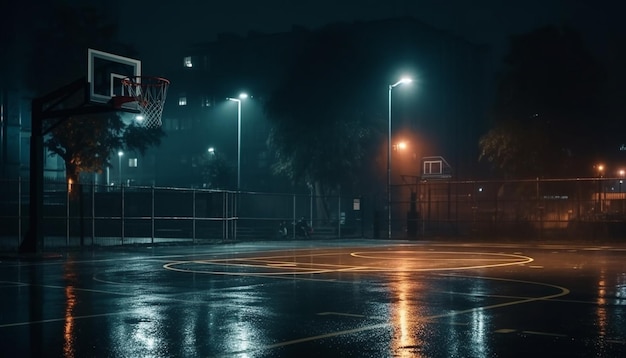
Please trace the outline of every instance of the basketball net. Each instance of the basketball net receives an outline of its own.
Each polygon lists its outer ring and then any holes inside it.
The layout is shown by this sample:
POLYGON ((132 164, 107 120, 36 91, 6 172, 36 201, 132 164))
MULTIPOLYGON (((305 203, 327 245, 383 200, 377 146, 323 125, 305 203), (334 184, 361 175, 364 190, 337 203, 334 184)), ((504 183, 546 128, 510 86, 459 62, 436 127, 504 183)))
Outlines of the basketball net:
POLYGON ((141 115, 143 118, 141 123, 150 129, 162 126, 162 113, 170 81, 164 78, 159 77, 139 76, 126 77, 122 80, 122 84, 128 95, 134 98, 136 102, 141 115))

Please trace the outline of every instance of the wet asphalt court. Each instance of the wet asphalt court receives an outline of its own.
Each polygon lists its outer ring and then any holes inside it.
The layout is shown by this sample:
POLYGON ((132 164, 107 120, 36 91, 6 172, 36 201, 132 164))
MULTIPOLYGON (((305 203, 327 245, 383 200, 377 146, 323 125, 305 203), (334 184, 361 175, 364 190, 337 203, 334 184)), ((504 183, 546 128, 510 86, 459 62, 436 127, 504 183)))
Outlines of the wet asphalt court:
POLYGON ((0 357, 44 357, 621 357, 626 356, 626 245, 582 243, 571 244, 543 243, 467 243, 420 241, 331 240, 325 241, 274 241, 208 245, 108 248, 87 249, 80 252, 58 252, 32 257, 1 256, 0 263, 0 357))

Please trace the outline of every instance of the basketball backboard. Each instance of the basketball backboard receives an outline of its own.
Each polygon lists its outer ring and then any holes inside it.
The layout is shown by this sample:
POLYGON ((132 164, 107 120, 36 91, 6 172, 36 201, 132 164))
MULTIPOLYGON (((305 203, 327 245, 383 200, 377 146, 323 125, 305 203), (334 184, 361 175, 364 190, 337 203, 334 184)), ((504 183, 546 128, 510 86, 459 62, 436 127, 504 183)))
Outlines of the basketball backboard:
POLYGON ((122 84, 122 79, 135 76, 141 76, 141 61, 139 60, 130 58, 93 49, 88 49, 88 69, 87 77, 89 85, 89 102, 96 104, 109 104, 113 96, 128 96, 122 84))

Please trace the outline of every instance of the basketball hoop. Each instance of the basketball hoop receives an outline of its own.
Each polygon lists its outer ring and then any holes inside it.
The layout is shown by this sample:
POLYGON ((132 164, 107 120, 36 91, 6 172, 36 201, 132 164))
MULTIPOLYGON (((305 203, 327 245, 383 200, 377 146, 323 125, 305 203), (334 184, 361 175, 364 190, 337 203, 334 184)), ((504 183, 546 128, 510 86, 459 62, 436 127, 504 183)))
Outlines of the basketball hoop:
POLYGON ((162 126, 162 114, 168 88, 170 81, 164 78, 147 76, 131 76, 122 79, 122 86, 128 94, 131 97, 137 102, 137 106, 143 118, 142 122, 146 127, 153 128, 162 126))

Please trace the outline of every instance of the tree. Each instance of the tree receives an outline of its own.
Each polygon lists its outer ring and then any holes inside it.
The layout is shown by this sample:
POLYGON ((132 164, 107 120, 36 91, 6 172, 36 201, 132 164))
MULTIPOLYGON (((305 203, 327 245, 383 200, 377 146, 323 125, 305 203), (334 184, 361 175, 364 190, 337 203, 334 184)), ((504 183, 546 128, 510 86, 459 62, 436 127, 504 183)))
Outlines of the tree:
POLYGON ((81 117, 72 117, 64 120, 50 131, 50 135, 44 142, 45 147, 52 153, 57 155, 65 161, 66 177, 69 182, 79 184, 81 172, 95 172, 100 173, 102 169, 111 165, 110 158, 113 149, 125 149, 143 154, 149 146, 158 145, 163 135, 162 128, 145 128, 132 124, 125 124, 115 112, 81 117))
MULTIPOLYGON (((27 79, 27 83, 38 96, 84 76, 86 72, 86 48, 106 48, 128 53, 132 52, 129 47, 116 41, 117 28, 114 22, 107 18, 97 8, 88 6, 76 7, 61 2, 50 5, 49 16, 41 22, 42 26, 35 31, 33 38, 34 44, 27 79)), ((110 156, 119 149, 134 150, 142 154, 150 146, 158 145, 164 134, 161 128, 151 129, 144 128, 132 123, 125 123, 118 112, 106 113, 59 118, 47 125, 51 129, 43 145, 53 154, 59 155, 65 161, 66 178, 74 183, 79 183, 81 172, 101 172, 105 167, 110 166, 110 156)), ((79 105, 74 98, 74 102, 63 103, 67 106, 79 105)))
POLYGON ((234 181, 235 183, 235 174, 233 168, 222 154, 213 152, 211 153, 205 153, 197 159, 197 165, 200 169, 200 174, 202 182, 210 189, 230 189, 234 181))
POLYGON ((274 172, 288 177, 296 184, 314 186, 317 195, 328 195, 340 189, 354 189, 359 182, 359 174, 374 133, 374 119, 361 103, 369 103, 361 98, 359 89, 364 77, 364 57, 348 31, 336 25, 310 34, 307 41, 282 82, 274 92, 264 107, 273 126, 267 142, 275 157, 274 172))
POLYGON ((599 150, 601 145, 598 140, 602 125, 606 120, 602 105, 604 80, 603 69, 585 47, 580 35, 576 31, 566 28, 544 27, 527 34, 511 37, 510 52, 504 59, 505 70, 499 76, 495 104, 492 112, 494 127, 480 139, 481 159, 489 161, 495 169, 507 176, 526 177, 538 177, 580 174, 584 167, 599 150))

